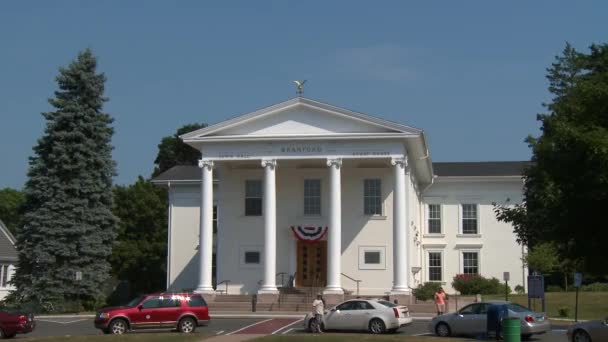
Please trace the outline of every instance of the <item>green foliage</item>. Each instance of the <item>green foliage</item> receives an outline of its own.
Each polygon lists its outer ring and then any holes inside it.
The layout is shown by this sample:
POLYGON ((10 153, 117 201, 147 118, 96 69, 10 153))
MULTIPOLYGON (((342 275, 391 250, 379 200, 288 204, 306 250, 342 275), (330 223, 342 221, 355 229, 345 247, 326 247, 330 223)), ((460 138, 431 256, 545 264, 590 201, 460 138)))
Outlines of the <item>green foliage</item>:
POLYGON ((158 146, 158 153, 154 162, 156 165, 152 176, 154 177, 176 165, 197 165, 197 162, 200 157, 200 151, 184 143, 179 137, 179 136, 207 126, 208 125, 203 123, 201 124, 196 123, 192 124, 188 124, 178 129, 174 135, 165 137, 163 138, 158 146))
POLYGON ((556 248, 554 243, 540 243, 530 249, 528 253, 524 258, 524 263, 532 270, 538 271, 544 274, 549 273, 555 270, 560 264, 556 248))
POLYGON ((501 206, 494 208, 498 219, 512 224, 520 242, 528 246, 533 247, 543 242, 555 242, 561 259, 581 260, 583 269, 578 270, 597 275, 605 274, 604 256, 608 237, 608 229, 599 229, 598 223, 604 221, 603 212, 608 205, 608 44, 592 45, 588 54, 579 52, 567 44, 563 52, 547 71, 549 90, 554 96, 551 102, 545 105, 549 112, 536 116, 541 125, 541 136, 529 137, 527 141, 532 150, 532 165, 524 171, 525 181, 523 203, 513 206, 501 206))
POLYGON ((590 284, 581 286, 580 290, 582 291, 589 292, 608 292, 608 283, 594 283, 590 284))
POLYGON ((424 301, 430 300, 434 298, 434 295, 438 290, 441 286, 441 284, 436 282, 426 282, 426 283, 418 285, 418 287, 414 289, 413 290, 413 294, 417 300, 424 301))
POLYGON ((546 290, 546 292, 564 292, 564 290, 561 286, 557 285, 547 285, 546 290))
POLYGON ((117 241, 114 247, 111 259, 113 268, 112 273, 120 280, 125 280, 129 282, 130 294, 155 292, 166 288, 167 225, 167 194, 165 190, 144 179, 140 176, 135 184, 127 186, 117 186, 114 190, 115 205, 114 210, 115 215, 120 218, 117 241))
MULTIPOLYGON (((477 274, 458 274, 453 278, 452 287, 463 295, 490 294, 505 294, 505 284, 501 283, 497 278, 491 278, 489 279, 477 274)), ((508 288, 509 293, 512 291, 508 288)))
POLYGON ((25 195, 20 191, 9 188, 0 189, 0 220, 4 223, 11 233, 15 234, 22 221, 22 208, 25 202, 25 195))
POLYGON ((59 88, 50 102, 55 111, 43 113, 46 123, 45 132, 34 148, 34 156, 30 158, 27 182, 25 186, 24 225, 17 232, 17 245, 19 260, 13 282, 16 287, 15 296, 18 301, 51 302, 55 304, 71 302, 87 302, 96 301, 103 297, 101 286, 108 277, 110 268, 108 261, 115 235, 117 220, 111 211, 113 203, 112 192, 112 178, 115 174, 115 164, 111 157, 112 119, 102 108, 107 99, 103 97, 105 75, 96 73, 97 61, 90 50, 85 50, 66 68, 61 68, 56 79, 59 88), (82 280, 76 280, 76 272, 81 272, 82 280))
POLYGON ((514 291, 518 294, 524 294, 525 292, 525 291, 524 287, 520 285, 516 285, 514 289, 514 291))
POLYGON ((570 307, 566 306, 563 306, 558 308, 558 313, 559 317, 560 317, 564 318, 569 316, 570 311, 570 307))

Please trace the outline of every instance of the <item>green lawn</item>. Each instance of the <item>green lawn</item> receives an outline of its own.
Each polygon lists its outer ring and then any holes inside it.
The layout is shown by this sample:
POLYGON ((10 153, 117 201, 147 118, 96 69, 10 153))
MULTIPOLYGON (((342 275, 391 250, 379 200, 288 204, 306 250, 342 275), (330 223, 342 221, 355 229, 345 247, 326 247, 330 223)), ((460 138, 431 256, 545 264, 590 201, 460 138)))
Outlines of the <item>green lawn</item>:
MULTIPOLYGON (((410 342, 414 341, 429 342, 446 342, 448 339, 444 338, 428 336, 414 336, 392 335, 385 335, 355 334, 333 334, 316 335, 312 334, 304 335, 271 335, 255 339, 256 342, 279 342, 286 341, 293 342, 321 342, 325 341, 338 342, 375 341, 397 341, 410 342)), ((449 338, 450 342, 452 341, 457 342, 474 341, 476 340, 457 338, 449 338)))
MULTIPOLYGON (((578 318, 583 320, 594 319, 602 319, 608 316, 608 292, 579 292, 578 318)), ((575 292, 550 292, 546 294, 546 311, 548 316, 552 318, 559 318, 558 309, 565 306, 569 307, 569 314, 567 318, 574 318, 575 310, 575 292)), ((527 295, 509 295, 509 300, 520 304, 526 306, 528 305, 527 295)), ((488 295, 483 297, 484 300, 495 299, 504 300, 504 295, 500 296, 492 296, 488 295)), ((536 300, 536 311, 541 311, 542 306, 540 300, 536 300)))
POLYGON ((46 337, 34 338, 19 338, 19 341, 29 341, 52 342, 134 342, 159 342, 166 341, 187 342, 200 341, 210 336, 209 334, 198 333, 194 334, 166 333, 138 333, 134 334, 126 334, 121 336, 113 335, 99 335, 77 336, 46 337))

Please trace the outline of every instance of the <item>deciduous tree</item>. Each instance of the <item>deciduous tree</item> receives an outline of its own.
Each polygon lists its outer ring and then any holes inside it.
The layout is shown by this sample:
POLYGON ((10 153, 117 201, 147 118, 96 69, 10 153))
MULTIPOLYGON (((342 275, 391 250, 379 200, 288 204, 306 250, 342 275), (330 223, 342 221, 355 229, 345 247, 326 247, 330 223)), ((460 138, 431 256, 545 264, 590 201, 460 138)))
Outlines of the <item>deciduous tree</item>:
POLYGON ((549 90, 555 97, 546 106, 548 113, 537 115, 541 126, 541 135, 536 138, 530 136, 527 140, 532 150, 533 165, 525 171, 524 202, 514 207, 496 207, 498 220, 512 223, 520 241, 531 247, 543 242, 554 242, 562 259, 581 260, 584 271, 598 275, 607 273, 604 262, 608 240, 608 229, 604 229, 604 211, 608 206, 608 44, 591 45, 589 53, 578 52, 569 44, 548 70, 549 90))
POLYGON ((179 136, 207 126, 207 124, 203 123, 201 124, 196 123, 185 125, 178 129, 174 135, 162 138, 161 142, 158 146, 158 153, 154 162, 156 166, 153 172, 153 177, 158 175, 176 165, 196 165, 199 158, 200 160, 200 151, 184 143, 179 137, 179 136))
POLYGON ((22 207, 25 201, 25 197, 22 192, 11 188, 5 188, 0 190, 0 218, 11 232, 11 233, 15 234, 22 221, 22 207))

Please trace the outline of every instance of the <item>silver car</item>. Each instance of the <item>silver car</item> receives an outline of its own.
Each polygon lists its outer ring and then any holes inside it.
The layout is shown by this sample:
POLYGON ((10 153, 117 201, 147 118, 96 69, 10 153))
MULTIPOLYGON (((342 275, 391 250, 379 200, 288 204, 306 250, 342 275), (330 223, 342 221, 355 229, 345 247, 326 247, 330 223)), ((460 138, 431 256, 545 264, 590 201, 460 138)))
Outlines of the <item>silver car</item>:
MULTIPOLYGON (((404 306, 400 306, 384 300, 371 300, 356 299, 343 302, 337 305, 330 310, 326 310, 323 319, 322 330, 353 330, 358 331, 367 330, 372 333, 377 334, 388 332, 393 332, 402 327, 412 323, 408 308, 404 306)), ((312 331, 312 326, 314 323, 314 317, 313 313, 309 313, 305 316, 303 324, 305 328, 312 331)))
POLYGON ((576 324, 570 326, 567 332, 568 341, 577 342, 597 342, 608 341, 608 316, 603 320, 597 320, 584 322, 576 324))
POLYGON ((526 339, 530 338, 533 334, 542 334, 550 330, 550 323, 544 314, 535 312, 518 304, 502 301, 487 301, 468 305, 456 312, 444 314, 436 317, 432 319, 428 326, 430 332, 439 336, 462 335, 468 335, 475 336, 487 333, 487 317, 488 309, 493 305, 506 305, 508 310, 507 317, 518 317, 521 321, 521 330, 522 338, 526 339))

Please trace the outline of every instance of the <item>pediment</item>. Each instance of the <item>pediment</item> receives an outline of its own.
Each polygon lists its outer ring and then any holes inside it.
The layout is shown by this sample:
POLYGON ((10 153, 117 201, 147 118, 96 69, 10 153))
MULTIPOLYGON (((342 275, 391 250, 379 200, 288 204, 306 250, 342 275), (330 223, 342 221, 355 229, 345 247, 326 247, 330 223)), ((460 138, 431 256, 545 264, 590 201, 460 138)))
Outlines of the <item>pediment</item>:
POLYGON ((302 136, 329 136, 352 135, 396 134, 401 135, 420 134, 420 130, 374 117, 340 108, 303 98, 297 98, 289 101, 207 127, 183 136, 184 141, 189 142, 235 137, 246 138, 252 138, 302 136))

